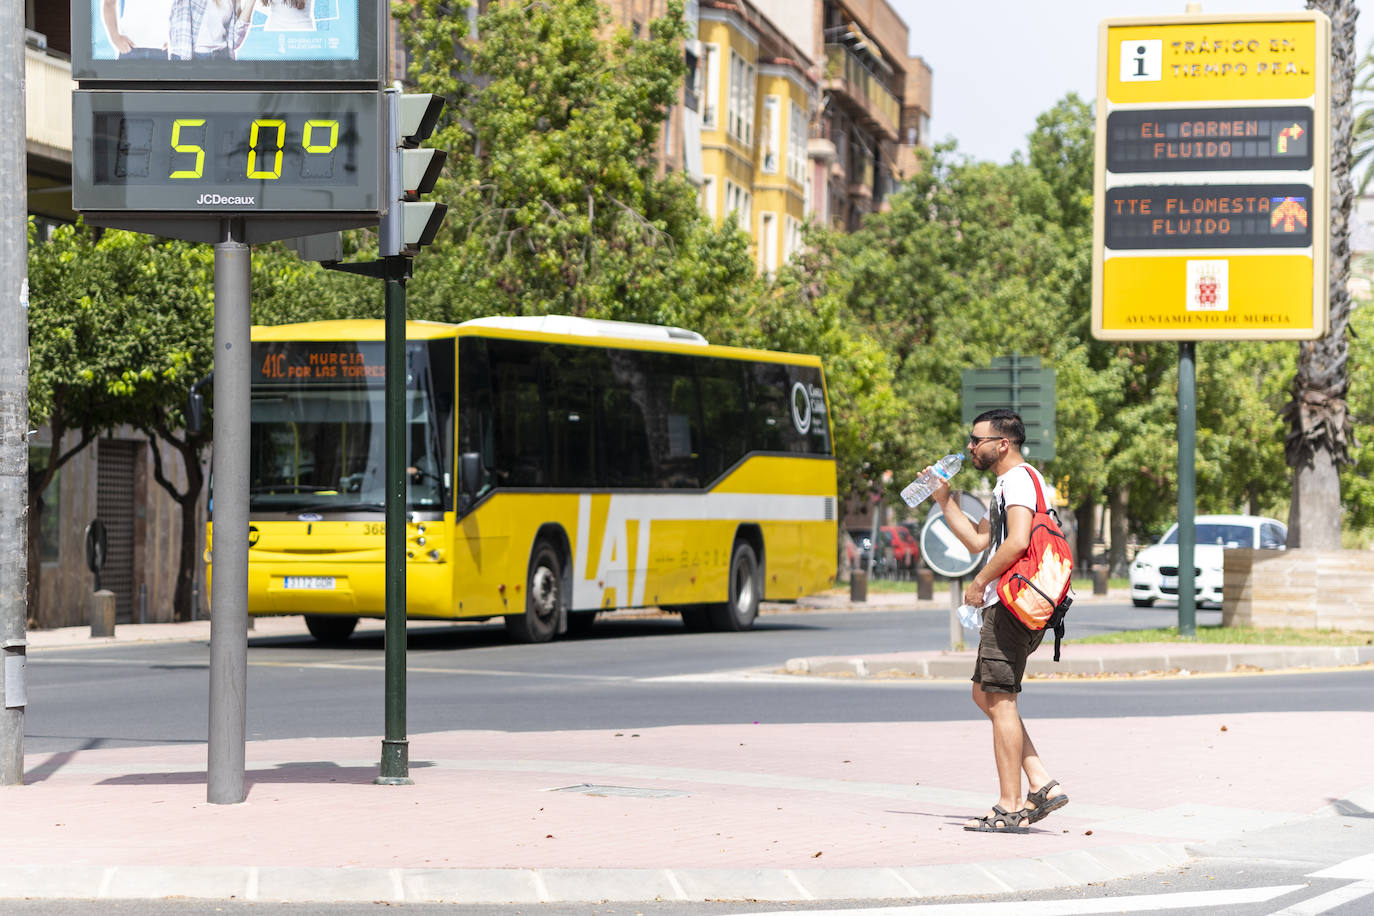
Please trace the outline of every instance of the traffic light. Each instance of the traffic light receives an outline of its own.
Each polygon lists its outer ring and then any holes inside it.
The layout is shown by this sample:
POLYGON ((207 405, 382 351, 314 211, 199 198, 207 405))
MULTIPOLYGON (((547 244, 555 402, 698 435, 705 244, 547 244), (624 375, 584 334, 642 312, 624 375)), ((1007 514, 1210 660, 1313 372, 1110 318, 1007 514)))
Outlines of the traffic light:
POLYGON ((432 201, 421 201, 419 196, 432 190, 441 172, 447 154, 444 150, 419 148, 420 143, 432 133, 445 104, 444 97, 430 94, 402 94, 395 90, 388 90, 388 208, 379 225, 381 256, 415 255, 420 247, 432 243, 448 207, 432 201))

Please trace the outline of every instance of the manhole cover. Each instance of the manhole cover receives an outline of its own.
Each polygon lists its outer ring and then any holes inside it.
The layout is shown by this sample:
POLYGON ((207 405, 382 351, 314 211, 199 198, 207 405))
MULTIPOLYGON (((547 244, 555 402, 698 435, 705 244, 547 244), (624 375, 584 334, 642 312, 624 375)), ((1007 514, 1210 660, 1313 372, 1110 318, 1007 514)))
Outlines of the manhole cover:
POLYGON ((665 789, 590 784, 584 783, 576 785, 550 789, 545 791, 571 792, 601 797, 617 796, 624 797, 653 798, 684 797, 690 793, 665 789))

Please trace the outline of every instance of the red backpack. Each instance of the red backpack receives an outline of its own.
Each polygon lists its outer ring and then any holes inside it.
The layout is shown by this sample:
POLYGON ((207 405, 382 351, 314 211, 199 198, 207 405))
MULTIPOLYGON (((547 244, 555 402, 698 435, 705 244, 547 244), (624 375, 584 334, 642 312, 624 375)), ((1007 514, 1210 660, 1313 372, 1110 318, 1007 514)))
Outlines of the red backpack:
POLYGON ((1035 488, 1037 500, 1028 547, 1024 555, 1005 571, 999 579, 996 591, 999 598, 1024 626, 1034 631, 1051 627, 1055 634, 1054 660, 1059 661, 1061 640, 1064 633, 1063 619, 1072 601, 1068 595, 1073 565, 1071 550, 1054 513, 1045 500, 1037 475, 1027 467, 1035 488))

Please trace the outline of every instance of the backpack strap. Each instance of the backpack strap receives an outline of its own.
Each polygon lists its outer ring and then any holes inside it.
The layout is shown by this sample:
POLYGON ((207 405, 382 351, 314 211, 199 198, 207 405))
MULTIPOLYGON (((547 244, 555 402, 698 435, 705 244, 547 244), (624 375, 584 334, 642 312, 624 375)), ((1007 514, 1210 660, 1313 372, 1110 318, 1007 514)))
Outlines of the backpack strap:
POLYGON ((1046 501, 1036 473, 1031 468, 1029 464, 1024 464, 1031 479, 1035 490, 1037 499, 1036 514, 1048 514, 1048 505, 1046 501))

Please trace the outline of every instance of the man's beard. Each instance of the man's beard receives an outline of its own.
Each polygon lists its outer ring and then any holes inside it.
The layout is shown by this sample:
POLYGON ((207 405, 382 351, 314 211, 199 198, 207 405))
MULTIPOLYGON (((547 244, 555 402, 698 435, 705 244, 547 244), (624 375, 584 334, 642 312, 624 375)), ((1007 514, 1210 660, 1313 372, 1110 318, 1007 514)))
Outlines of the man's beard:
POLYGON ((971 462, 975 469, 981 471, 986 470, 992 466, 993 462, 983 458, 977 453, 971 454, 971 462))

